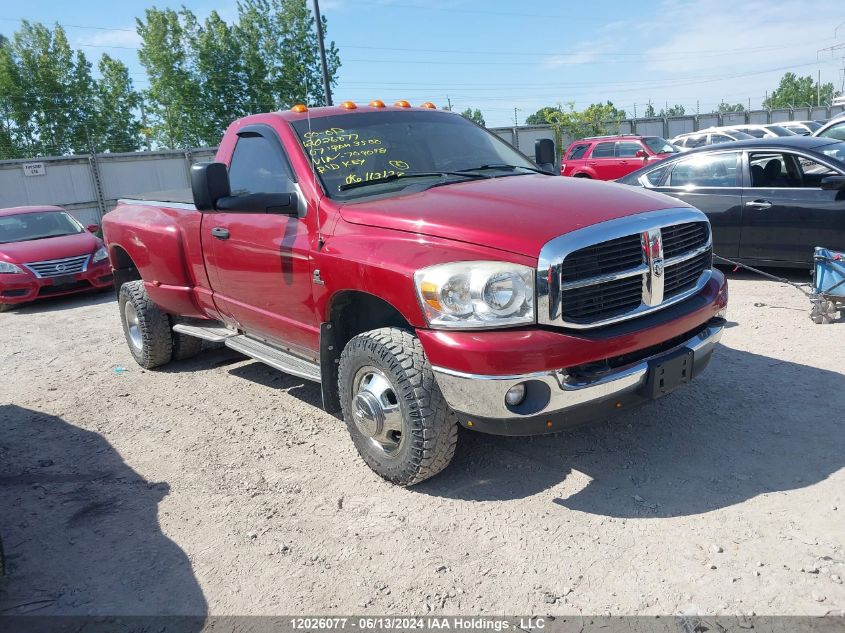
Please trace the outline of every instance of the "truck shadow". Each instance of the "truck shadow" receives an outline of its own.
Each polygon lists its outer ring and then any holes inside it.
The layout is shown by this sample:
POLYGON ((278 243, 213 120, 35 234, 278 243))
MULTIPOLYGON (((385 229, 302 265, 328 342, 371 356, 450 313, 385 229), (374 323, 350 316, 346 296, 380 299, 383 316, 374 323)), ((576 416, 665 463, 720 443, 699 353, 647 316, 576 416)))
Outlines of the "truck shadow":
MULTIPOLYGON (((555 488, 551 502, 564 509, 611 517, 672 517, 696 514, 737 504, 764 494, 803 488, 820 482, 845 466, 845 435, 842 431, 842 413, 845 409, 845 376, 841 373, 778 360, 720 345, 709 368, 695 383, 662 399, 609 421, 581 427, 558 435, 529 438, 507 438, 468 433, 450 470, 412 489, 430 495, 469 500, 499 500, 523 498, 555 488)), ((537 509, 549 509, 542 496, 537 509)))
MULTIPOLYGON (((60 418, 13 405, 0 406, 0 529, 7 558, 7 577, 0 582, 0 614, 6 616, 25 615, 206 615, 207 604, 186 554, 163 533, 158 521, 158 504, 169 492, 169 484, 148 482, 128 466, 101 435, 75 427, 60 418)), ((189 630, 201 630, 203 617, 185 623, 189 630)))

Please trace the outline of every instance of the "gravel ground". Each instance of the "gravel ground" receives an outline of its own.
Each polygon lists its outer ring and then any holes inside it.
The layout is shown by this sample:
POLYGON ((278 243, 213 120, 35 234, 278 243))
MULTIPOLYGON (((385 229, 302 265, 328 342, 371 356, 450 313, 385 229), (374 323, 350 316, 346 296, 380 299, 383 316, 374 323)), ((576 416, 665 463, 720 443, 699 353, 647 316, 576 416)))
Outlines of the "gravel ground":
POLYGON ((451 469, 412 490, 394 487, 377 478, 359 459, 341 422, 319 410, 319 389, 223 349, 156 371, 143 371, 131 362, 111 293, 50 301, 0 315, 0 527, 6 549, 8 576, 0 585, 0 613, 125 614, 437 613, 684 614, 821 614, 845 610, 845 362, 845 324, 813 325, 807 301, 789 286, 733 275, 729 326, 709 370, 691 386, 624 416, 554 436, 515 439, 466 434, 451 469))

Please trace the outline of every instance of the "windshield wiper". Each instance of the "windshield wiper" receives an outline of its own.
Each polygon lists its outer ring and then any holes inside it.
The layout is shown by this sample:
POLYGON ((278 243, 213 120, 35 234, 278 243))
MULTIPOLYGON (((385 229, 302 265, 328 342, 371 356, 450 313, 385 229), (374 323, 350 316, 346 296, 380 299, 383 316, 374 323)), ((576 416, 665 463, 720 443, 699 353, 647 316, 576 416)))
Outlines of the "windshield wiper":
POLYGON ((488 179, 492 177, 479 174, 464 173, 462 169, 461 171, 420 172, 410 172, 398 174, 391 174, 385 177, 371 180, 365 180, 357 182, 347 183, 339 185, 338 189, 342 191, 377 184, 394 181, 407 178, 426 177, 440 177, 445 180, 445 176, 458 176, 462 178, 477 179, 488 179))
POLYGON ((44 235, 42 236, 34 237, 23 240, 18 241, 33 241, 58 237, 79 234, 77 233, 64 233, 62 234, 44 235))
POLYGON ((458 170, 457 171, 462 173, 475 171, 492 170, 500 169, 503 170, 513 171, 517 169, 523 169, 538 173, 546 174, 550 173, 540 169, 521 165, 499 164, 487 164, 477 167, 469 168, 458 170))

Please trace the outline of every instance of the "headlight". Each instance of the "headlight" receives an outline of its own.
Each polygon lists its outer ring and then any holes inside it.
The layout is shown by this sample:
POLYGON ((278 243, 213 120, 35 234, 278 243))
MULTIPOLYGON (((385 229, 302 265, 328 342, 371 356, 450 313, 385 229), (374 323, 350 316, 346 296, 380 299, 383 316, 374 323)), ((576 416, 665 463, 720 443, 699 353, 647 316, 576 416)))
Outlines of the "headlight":
POLYGON ((94 264, 108 258, 108 250, 104 247, 100 247, 94 254, 92 260, 94 264))
POLYGON ((22 273, 25 271, 14 264, 8 262, 0 261, 0 273, 22 273))
POLYGON ((534 323, 534 269, 522 265, 489 261, 459 262, 437 265, 422 269, 415 273, 415 283, 420 302, 429 325, 441 328, 492 328, 513 325, 534 323))

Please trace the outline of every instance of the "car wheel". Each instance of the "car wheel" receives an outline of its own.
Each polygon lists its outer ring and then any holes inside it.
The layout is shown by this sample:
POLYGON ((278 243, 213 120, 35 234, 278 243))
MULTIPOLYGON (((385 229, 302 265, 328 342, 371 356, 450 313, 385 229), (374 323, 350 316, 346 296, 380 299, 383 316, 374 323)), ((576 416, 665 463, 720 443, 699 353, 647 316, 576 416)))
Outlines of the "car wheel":
POLYGON ((358 452, 371 469, 386 480, 402 486, 414 485, 437 474, 447 467, 455 453, 458 427, 455 415, 448 407, 440 391, 419 340, 409 332, 395 328, 383 328, 361 334, 350 340, 341 354, 339 369, 339 391, 344 420, 358 452))
POLYGON ((141 280, 124 283, 119 290, 119 307, 124 333, 131 353, 137 363, 148 370, 167 363, 172 359, 172 347, 171 328, 168 316, 155 305, 149 298, 141 280))
POLYGON ((587 174, 581 173, 573 175, 575 178, 579 178, 592 179, 590 178, 592 177, 587 174))

